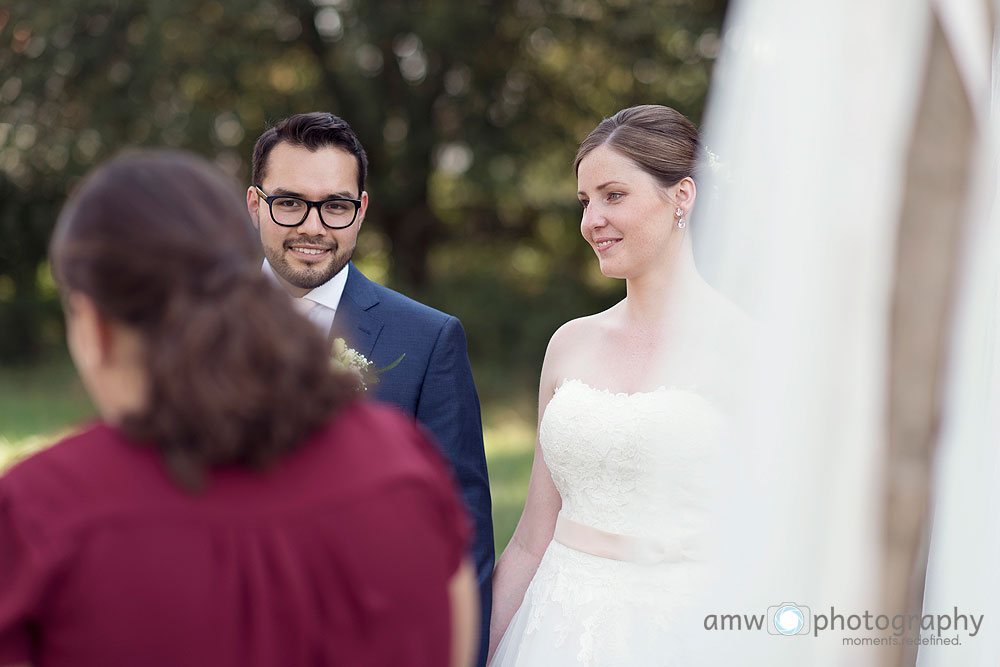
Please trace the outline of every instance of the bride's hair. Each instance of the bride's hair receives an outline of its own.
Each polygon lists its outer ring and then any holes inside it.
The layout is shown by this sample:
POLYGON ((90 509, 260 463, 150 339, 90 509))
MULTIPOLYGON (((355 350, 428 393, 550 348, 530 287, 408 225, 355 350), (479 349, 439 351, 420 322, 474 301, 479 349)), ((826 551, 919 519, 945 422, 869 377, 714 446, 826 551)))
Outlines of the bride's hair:
POLYGON ((688 119, 672 108, 659 105, 643 105, 623 109, 610 118, 604 119, 587 137, 581 144, 574 163, 574 171, 578 172, 580 162, 592 151, 605 143, 635 162, 638 166, 651 175, 664 187, 673 186, 685 177, 694 177, 698 162, 700 147, 698 131, 688 119))
POLYGON ((102 316, 130 327, 143 339, 143 361, 149 384, 148 406, 138 414, 129 414, 119 426, 130 438, 156 446, 175 479, 186 487, 198 487, 208 467, 232 464, 260 467, 280 458, 331 417, 352 392, 349 381, 329 371, 329 346, 314 325, 295 313, 290 297, 262 274, 250 219, 237 185, 204 160, 182 152, 156 151, 123 156, 95 170, 71 197, 60 215, 50 248, 52 268, 62 292, 80 292, 92 299, 102 316))

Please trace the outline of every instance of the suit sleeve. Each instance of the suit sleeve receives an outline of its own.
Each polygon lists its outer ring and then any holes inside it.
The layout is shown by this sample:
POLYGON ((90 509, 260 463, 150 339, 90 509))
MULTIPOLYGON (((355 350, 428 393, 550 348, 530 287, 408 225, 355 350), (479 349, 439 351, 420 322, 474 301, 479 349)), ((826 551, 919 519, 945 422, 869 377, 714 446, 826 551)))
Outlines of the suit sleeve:
POLYGON ((472 547, 472 555, 476 568, 482 606, 482 627, 479 665, 485 664, 492 590, 491 578, 495 557, 489 483, 483 442, 480 406, 468 358, 465 333, 459 321, 450 316, 442 328, 431 353, 427 370, 421 388, 415 417, 430 430, 451 462, 475 531, 472 547))

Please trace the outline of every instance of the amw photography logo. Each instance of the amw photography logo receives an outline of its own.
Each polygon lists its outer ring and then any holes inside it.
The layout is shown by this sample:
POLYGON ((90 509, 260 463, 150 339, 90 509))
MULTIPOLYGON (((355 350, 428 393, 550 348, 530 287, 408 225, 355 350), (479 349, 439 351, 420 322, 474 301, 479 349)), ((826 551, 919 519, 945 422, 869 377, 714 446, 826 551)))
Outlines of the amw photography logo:
POLYGON ((784 602, 778 605, 769 606, 765 614, 711 614, 706 616, 704 626, 706 630, 745 631, 756 631, 765 630, 770 634, 791 636, 809 634, 812 626, 809 606, 788 602, 784 602))
POLYGON ((950 613, 921 615, 873 613, 867 610, 861 613, 840 613, 833 605, 814 615, 809 606, 793 602, 783 602, 767 607, 765 614, 708 614, 704 620, 704 630, 711 631, 767 632, 772 635, 792 637, 797 636, 810 636, 817 639, 821 634, 839 633, 841 645, 854 646, 902 645, 937 645, 942 646, 959 645, 978 635, 984 622, 984 614, 961 613, 955 606, 950 613))

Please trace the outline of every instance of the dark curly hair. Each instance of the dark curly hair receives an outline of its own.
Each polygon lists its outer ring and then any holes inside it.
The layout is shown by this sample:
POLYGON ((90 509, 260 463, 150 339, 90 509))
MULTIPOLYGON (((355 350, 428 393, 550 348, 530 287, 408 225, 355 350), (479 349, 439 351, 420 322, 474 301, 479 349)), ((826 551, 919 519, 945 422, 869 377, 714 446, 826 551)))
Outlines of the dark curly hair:
POLYGON ((335 410, 353 395, 350 381, 330 371, 328 344, 314 326, 296 313, 289 297, 261 273, 255 237, 238 186, 203 159, 177 151, 154 151, 124 155, 94 170, 71 196, 59 217, 49 251, 54 274, 63 293, 81 292, 90 298, 104 317, 135 329, 144 342, 144 362, 150 385, 148 405, 141 413, 127 415, 119 426, 129 437, 158 447, 175 479, 189 489, 199 486, 208 467, 233 464, 260 468, 286 454, 332 417, 335 410))

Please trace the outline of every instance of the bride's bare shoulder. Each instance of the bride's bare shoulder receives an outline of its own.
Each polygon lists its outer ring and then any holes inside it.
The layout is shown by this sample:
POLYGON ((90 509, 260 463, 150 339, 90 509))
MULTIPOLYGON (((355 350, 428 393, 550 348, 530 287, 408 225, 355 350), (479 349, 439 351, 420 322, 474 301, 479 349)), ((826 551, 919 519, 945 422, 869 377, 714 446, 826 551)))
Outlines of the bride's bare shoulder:
POLYGON ((579 369, 579 365, 588 363, 588 351, 593 349, 602 336, 613 324, 618 305, 605 311, 571 320, 559 327, 551 337, 547 348, 543 365, 543 380, 556 385, 562 377, 574 376, 579 369))
POLYGON ((621 304, 617 304, 611 308, 602 312, 578 318, 569 321, 560 326, 552 336, 549 343, 548 353, 556 353, 567 348, 572 348, 589 341, 593 341, 594 337, 609 329, 621 304))

